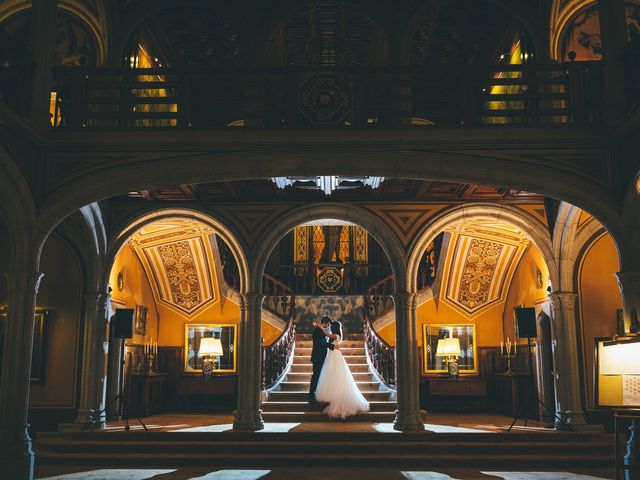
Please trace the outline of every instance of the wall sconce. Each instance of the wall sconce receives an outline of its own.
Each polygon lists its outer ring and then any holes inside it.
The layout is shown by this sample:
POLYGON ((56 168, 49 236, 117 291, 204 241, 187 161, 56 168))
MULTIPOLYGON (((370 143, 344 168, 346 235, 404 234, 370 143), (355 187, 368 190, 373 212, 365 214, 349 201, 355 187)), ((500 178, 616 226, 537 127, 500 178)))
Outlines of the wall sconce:
POLYGON ((204 358, 202 366, 202 373, 207 381, 215 369, 215 357, 223 355, 223 350, 220 338, 205 337, 201 339, 198 355, 204 358))
POLYGON ((459 338, 446 338, 438 340, 436 352, 436 356, 441 357, 445 357, 445 361, 447 362, 449 376, 453 379, 457 379, 459 375, 459 368, 458 359, 461 355, 460 342, 459 338))

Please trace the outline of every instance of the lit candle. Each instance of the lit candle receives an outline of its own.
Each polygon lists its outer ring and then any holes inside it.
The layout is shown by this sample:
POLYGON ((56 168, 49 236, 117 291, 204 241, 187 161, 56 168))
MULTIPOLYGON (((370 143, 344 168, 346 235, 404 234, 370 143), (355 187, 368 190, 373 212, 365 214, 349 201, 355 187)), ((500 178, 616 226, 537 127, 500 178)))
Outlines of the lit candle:
POLYGON ((501 354, 503 355, 505 354, 504 343, 504 341, 502 341, 500 342, 501 354))
POLYGON ((157 357, 158 349, 158 342, 156 338, 155 345, 155 354, 157 357))

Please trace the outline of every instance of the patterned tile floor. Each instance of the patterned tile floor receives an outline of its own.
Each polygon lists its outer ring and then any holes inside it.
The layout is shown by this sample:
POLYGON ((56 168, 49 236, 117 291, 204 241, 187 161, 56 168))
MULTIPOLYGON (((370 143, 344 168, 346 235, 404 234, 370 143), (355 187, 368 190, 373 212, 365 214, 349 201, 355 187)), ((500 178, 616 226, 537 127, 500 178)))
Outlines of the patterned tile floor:
POLYGON ((433 471, 396 470, 392 469, 340 468, 333 467, 321 468, 279 468, 271 470, 215 470, 198 468, 188 469, 104 469, 49 467, 36 472, 36 479, 42 480, 188 480, 341 480, 491 480, 609 480, 613 478, 611 472, 577 472, 555 471, 502 471, 459 470, 433 471))

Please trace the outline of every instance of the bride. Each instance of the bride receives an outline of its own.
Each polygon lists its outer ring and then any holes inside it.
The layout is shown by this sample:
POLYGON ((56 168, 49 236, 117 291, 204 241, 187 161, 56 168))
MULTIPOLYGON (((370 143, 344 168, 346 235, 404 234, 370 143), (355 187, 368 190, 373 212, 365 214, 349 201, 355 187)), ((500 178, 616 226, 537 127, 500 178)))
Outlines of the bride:
POLYGON ((324 411, 331 418, 338 418, 345 419, 360 412, 369 411, 369 404, 360 391, 344 358, 338 346, 342 339, 342 327, 340 322, 334 321, 331 325, 331 333, 322 330, 333 342, 336 348, 328 351, 326 358, 321 371, 316 392, 317 401, 330 403, 324 411))

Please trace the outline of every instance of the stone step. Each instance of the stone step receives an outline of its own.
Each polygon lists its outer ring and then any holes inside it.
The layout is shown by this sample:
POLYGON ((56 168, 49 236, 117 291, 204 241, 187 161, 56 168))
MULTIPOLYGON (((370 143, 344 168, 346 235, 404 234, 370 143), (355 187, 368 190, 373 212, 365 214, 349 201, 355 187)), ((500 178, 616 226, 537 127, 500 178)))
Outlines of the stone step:
MULTIPOLYGON (((364 348, 364 340, 345 340, 340 343, 341 349, 342 347, 349 348, 364 348)), ((306 341, 302 341, 296 340, 295 345, 296 349, 301 348, 312 348, 313 344, 312 340, 306 341)))
MULTIPOLYGON (((366 355, 346 355, 342 354, 347 364, 351 365, 352 364, 366 364, 366 355)), ((293 365, 307 364, 311 364, 311 359, 307 356, 301 356, 295 355, 293 361, 293 365)))
MULTIPOLYGON (((308 391, 273 391, 269 393, 268 402, 304 402, 308 400, 308 391)), ((368 402, 376 401, 388 401, 390 393, 385 391, 374 391, 361 390, 361 392, 368 402)), ((264 406, 267 402, 263 402, 264 406)))
MULTIPOLYGON (((300 364, 292 363, 290 372, 295 373, 308 373, 312 372, 312 363, 300 364)), ((369 372, 369 368, 368 364, 364 363, 348 363, 349 367, 352 373, 365 373, 369 372)))
MULTIPOLYGON (((309 391, 309 381, 287 381, 289 380, 279 383, 280 391, 309 391)), ((356 381, 357 385, 361 391, 379 391, 380 387, 380 383, 373 381, 356 381)), ((310 381, 310 374, 308 379, 310 381)))
MULTIPOLYGON (((562 433, 458 433, 436 434, 429 432, 406 432, 402 434, 391 434, 379 432, 332 432, 318 431, 298 432, 295 427, 289 432, 226 432, 222 433, 200 432, 80 432, 65 434, 40 434, 33 445, 39 465, 59 465, 149 468, 162 466, 173 467, 215 466, 221 468, 276 467, 344 465, 345 461, 351 466, 408 468, 495 467, 502 470, 516 466, 530 470, 540 468, 541 462, 547 467, 556 466, 566 469, 574 467, 586 469, 611 468, 614 449, 614 435, 601 435, 562 433)), ((321 412, 294 412, 273 414, 265 411, 262 416, 266 422, 328 422, 326 415, 321 412)), ((347 422, 390 423, 395 419, 395 414, 368 412, 347 418, 347 422)), ((338 424, 344 421, 331 421, 338 424)))
MULTIPOLYGON (((323 412, 270 412, 262 411, 262 417, 265 422, 281 423, 300 422, 327 422, 329 417, 323 412)), ((395 419, 395 412, 379 412, 366 412, 357 414, 340 421, 355 422, 380 423, 392 423, 395 419)))
MULTIPOLYGON (((308 384, 310 381, 312 373, 310 368, 307 372, 299 372, 293 371, 289 372, 283 380, 287 382, 303 382, 308 384)), ((354 372, 352 368, 352 372, 355 382, 367 382, 375 380, 373 376, 369 371, 363 372, 354 372)))
MULTIPOLYGON (((270 401, 262 403, 262 412, 294 412, 323 411, 327 404, 323 403, 319 403, 315 405, 308 405, 306 401, 270 401)), ((397 407, 396 402, 390 401, 371 401, 370 404, 370 410, 374 412, 395 412, 397 407)))
MULTIPOLYGON (((366 355, 366 351, 365 351, 364 347, 345 347, 341 344, 339 348, 343 355, 358 355, 362 356, 366 355)), ((295 352, 295 356, 303 356, 310 357, 312 352, 312 347, 299 347, 301 348, 296 347, 295 352)))

